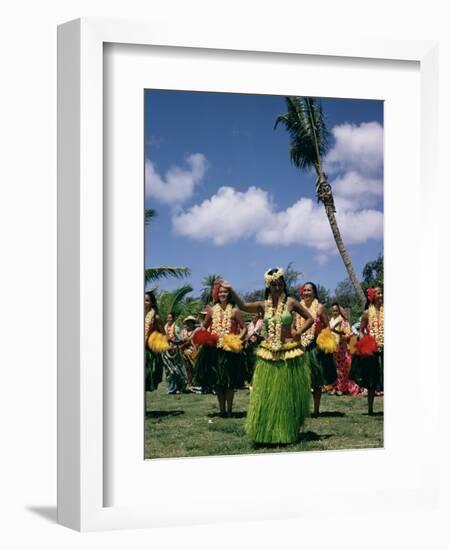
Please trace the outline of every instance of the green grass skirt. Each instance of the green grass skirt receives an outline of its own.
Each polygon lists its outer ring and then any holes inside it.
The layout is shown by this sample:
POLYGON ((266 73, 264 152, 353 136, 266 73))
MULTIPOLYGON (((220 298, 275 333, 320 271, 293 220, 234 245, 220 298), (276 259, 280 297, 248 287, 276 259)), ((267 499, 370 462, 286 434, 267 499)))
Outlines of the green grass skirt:
POLYGON ((219 348, 202 345, 198 353, 195 362, 193 376, 193 384, 204 388, 213 389, 234 389, 241 388, 244 383, 246 368, 246 357, 244 353, 234 353, 225 351, 219 348))
POLYGON ((378 390, 383 390, 383 351, 377 352, 371 357, 362 357, 354 355, 352 359, 351 369, 349 374, 349 378, 354 381, 360 386, 364 388, 378 390))
POLYGON ((333 384, 337 379, 337 372, 332 352, 329 354, 324 353, 316 344, 314 340, 306 350, 307 358, 310 366, 311 378, 311 384, 312 388, 317 388, 326 385, 333 384))
POLYGON ((310 387, 310 372, 306 354, 288 360, 270 361, 257 357, 253 378, 253 389, 251 393, 246 422, 246 432, 250 439, 257 443, 278 444, 287 444, 297 441, 306 418, 309 414, 311 394, 310 387))
POLYGON ((153 391, 157 389, 159 383, 161 383, 163 375, 163 367, 162 358, 161 354, 157 354, 146 348, 145 351, 145 391, 153 391))

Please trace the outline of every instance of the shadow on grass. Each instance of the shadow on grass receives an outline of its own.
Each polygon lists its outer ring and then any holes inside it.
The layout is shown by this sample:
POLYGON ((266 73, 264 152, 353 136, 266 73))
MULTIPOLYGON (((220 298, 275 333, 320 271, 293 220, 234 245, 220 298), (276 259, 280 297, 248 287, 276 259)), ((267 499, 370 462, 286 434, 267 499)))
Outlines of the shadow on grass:
POLYGON ((183 410, 171 410, 165 411, 157 410, 155 411, 147 411, 146 414, 146 418, 158 418, 174 416, 179 416, 185 413, 184 412, 183 410))
MULTIPOLYGON (((231 416, 227 417, 222 417, 225 419, 230 419, 235 418, 233 419, 240 418, 245 418, 247 413, 245 412, 247 411, 243 411, 241 412, 235 412, 231 413, 231 416)), ((216 418, 221 416, 221 413, 217 412, 213 412, 215 413, 211 413, 207 414, 207 417, 210 418, 216 418)))
POLYGON ((297 441, 292 443, 259 443, 253 442, 251 446, 255 449, 266 449, 287 448, 295 444, 304 442, 315 441, 320 441, 331 438, 333 436, 330 434, 318 434, 315 432, 309 431, 301 433, 297 441))
POLYGON ((311 431, 306 431, 301 434, 299 438, 299 442, 315 441, 319 441, 323 440, 328 439, 333 436, 330 434, 319 434, 315 432, 311 431))
POLYGON ((327 418, 331 417, 335 418, 340 417, 345 417, 346 415, 345 413, 337 411, 325 411, 319 413, 319 417, 324 417, 322 418, 329 417, 327 418))

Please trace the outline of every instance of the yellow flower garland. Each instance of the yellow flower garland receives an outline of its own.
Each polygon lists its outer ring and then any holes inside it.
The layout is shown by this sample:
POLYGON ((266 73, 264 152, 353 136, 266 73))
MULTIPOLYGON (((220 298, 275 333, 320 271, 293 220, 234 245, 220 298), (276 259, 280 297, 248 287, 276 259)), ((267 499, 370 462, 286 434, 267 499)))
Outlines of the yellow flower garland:
POLYGON ((218 340, 217 347, 223 348, 223 341, 224 337, 230 333, 231 327, 232 316, 233 306, 228 303, 224 311, 224 313, 220 304, 215 304, 212 309, 212 331, 218 335, 218 340))
POLYGON ((383 348, 384 344, 384 310, 382 305, 378 311, 373 303, 368 309, 368 323, 369 333, 375 339, 379 349, 383 348))
POLYGON ((149 310, 145 317, 145 341, 147 340, 152 324, 155 315, 155 311, 152 309, 149 310))
POLYGON ((283 292, 279 298, 276 310, 274 310, 271 294, 265 302, 265 313, 264 317, 268 322, 268 334, 267 341, 273 351, 277 351, 281 349, 282 346, 281 337, 282 326, 281 321, 281 317, 286 305, 286 297, 283 292))
MULTIPOLYGON (((315 337, 315 323, 320 305, 317 299, 315 298, 309 307, 307 307, 304 300, 301 300, 300 304, 309 311, 314 321, 311 327, 301 334, 301 345, 305 348, 312 342, 315 337)), ((296 327, 299 331, 306 322, 306 320, 300 314, 296 314, 296 327)))

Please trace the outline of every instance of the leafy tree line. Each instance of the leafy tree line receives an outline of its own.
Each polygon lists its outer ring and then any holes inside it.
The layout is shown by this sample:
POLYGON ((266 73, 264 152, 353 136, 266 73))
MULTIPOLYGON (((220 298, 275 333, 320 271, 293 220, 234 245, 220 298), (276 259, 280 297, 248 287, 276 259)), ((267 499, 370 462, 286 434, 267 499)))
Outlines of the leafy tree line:
MULTIPOLYGON (((202 279, 202 288, 198 296, 192 296, 193 288, 188 284, 183 285, 172 291, 165 291, 155 288, 160 314, 164 320, 169 312, 174 313, 181 323, 189 314, 197 317, 206 306, 213 304, 212 293, 214 283, 222 277, 218 274, 209 274, 202 279)), ((319 298, 329 311, 333 302, 338 302, 350 312, 352 322, 356 322, 362 314, 363 308, 351 282, 349 277, 338 283, 332 293, 324 285, 317 284, 319 298)), ((363 268, 361 285, 364 292, 368 288, 374 286, 383 286, 383 257, 380 253, 376 259, 367 263, 363 268)), ((298 287, 303 281, 303 274, 292 267, 294 263, 290 262, 285 271, 285 278, 289 295, 299 299, 298 287)), ((265 288, 260 288, 242 294, 242 298, 246 301, 264 300, 265 294, 265 288)), ((246 315, 246 319, 250 319, 250 315, 246 315)))

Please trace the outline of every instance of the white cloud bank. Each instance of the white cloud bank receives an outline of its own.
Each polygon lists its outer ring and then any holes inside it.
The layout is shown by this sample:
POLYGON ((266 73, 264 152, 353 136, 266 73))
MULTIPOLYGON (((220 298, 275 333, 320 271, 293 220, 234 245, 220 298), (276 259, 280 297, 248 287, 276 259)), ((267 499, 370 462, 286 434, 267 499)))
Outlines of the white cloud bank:
MULTIPOLYGON (((252 186, 245 192, 240 192, 231 187, 221 187, 214 196, 191 208, 186 212, 175 215, 173 219, 173 228, 176 233, 201 241, 211 241, 217 245, 223 245, 244 238, 254 238, 259 244, 274 245, 286 245, 298 244, 311 247, 322 253, 329 253, 335 246, 332 234, 323 207, 307 198, 302 198, 285 210, 276 212, 267 192, 252 186)), ((383 216, 381 212, 369 209, 353 211, 346 202, 337 203, 339 227, 346 245, 364 242, 371 238, 381 238, 383 233, 383 216)))
POLYGON ((164 203, 170 203, 175 205, 183 203, 190 198, 193 194, 195 186, 200 183, 207 169, 207 162, 205 156, 200 153, 189 155, 186 160, 189 169, 183 169, 177 166, 172 167, 168 170, 163 178, 156 172, 154 164, 147 158, 145 165, 145 184, 146 196, 150 196, 155 198, 164 203))
POLYGON ((357 172, 371 178, 381 178, 383 170, 383 127, 377 122, 365 122, 357 126, 348 123, 336 126, 331 130, 335 139, 335 144, 332 149, 327 155, 325 159, 326 169, 330 175, 339 172, 357 172))
MULTIPOLYGON (((230 186, 221 187, 212 197, 183 211, 179 206, 193 196, 194 188, 203 178, 208 164, 203 154, 198 153, 187 158, 190 170, 173 167, 166 174, 164 180, 157 174, 151 160, 146 162, 146 192, 163 202, 176 204, 178 208, 173 210, 172 224, 175 233, 201 241, 210 241, 218 246, 244 239, 252 238, 261 245, 303 245, 317 250, 316 260, 323 264, 328 254, 335 253, 335 242, 323 206, 308 198, 302 198, 283 211, 277 211, 266 190, 253 186, 242 192, 230 186)), ((337 220, 345 245, 362 244, 370 239, 381 239, 383 235, 383 213, 373 208, 383 195, 383 127, 375 121, 357 125, 345 124, 332 128, 335 144, 325 159, 325 169, 329 173, 337 209, 337 220)))

